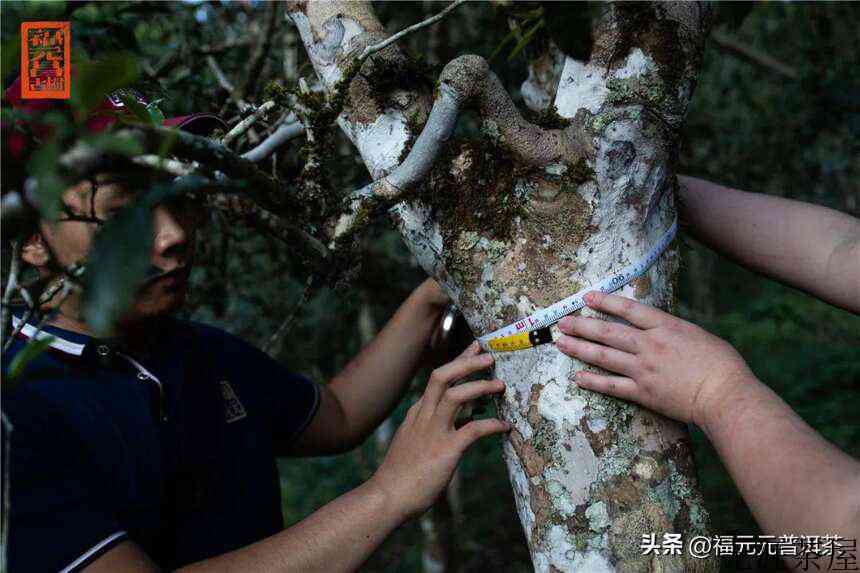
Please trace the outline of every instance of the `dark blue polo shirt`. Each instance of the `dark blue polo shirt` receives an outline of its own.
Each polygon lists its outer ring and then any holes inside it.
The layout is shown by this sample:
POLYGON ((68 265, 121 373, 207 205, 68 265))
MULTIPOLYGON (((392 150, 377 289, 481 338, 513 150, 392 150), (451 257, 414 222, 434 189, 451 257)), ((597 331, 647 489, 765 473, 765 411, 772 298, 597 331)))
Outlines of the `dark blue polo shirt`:
MULTIPOLYGON (((3 410, 13 427, 9 456, 11 501, 8 562, 10 572, 75 571, 84 567, 126 538, 140 545, 162 568, 173 568, 240 548, 284 529, 275 456, 305 429, 318 409, 319 390, 315 384, 288 371, 264 353, 222 331, 199 324, 169 319, 162 321, 146 354, 131 355, 116 344, 47 326, 45 332, 55 337, 51 347, 30 363, 20 381, 3 395, 3 410)), ((3 357, 4 372, 35 329, 28 325, 13 348, 3 357)))

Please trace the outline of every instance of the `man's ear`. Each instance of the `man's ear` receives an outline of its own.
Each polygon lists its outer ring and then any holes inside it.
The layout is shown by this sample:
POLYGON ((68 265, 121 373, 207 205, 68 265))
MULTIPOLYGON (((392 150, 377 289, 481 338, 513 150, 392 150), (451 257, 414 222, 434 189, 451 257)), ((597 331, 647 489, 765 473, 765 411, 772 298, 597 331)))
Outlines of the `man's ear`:
POLYGON ((51 259, 49 250, 41 234, 37 232, 27 238, 22 247, 21 255, 23 260, 29 264, 39 268, 46 266, 51 259))

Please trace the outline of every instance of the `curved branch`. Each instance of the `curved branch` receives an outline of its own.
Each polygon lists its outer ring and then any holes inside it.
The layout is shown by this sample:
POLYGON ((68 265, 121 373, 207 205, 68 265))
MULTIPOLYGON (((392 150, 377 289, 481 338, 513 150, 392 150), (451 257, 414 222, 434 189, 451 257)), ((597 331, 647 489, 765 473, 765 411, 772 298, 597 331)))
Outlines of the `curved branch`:
POLYGON ((440 83, 451 85, 464 100, 474 99, 478 105, 481 118, 497 133, 499 143, 526 163, 537 166, 545 166, 563 159, 591 155, 591 151, 582 142, 585 138, 580 137, 580 127, 574 124, 564 129, 544 129, 525 120, 496 76, 489 68, 487 61, 480 56, 466 55, 451 61, 444 69, 440 77, 440 83))
POLYGON ((491 72, 485 59, 479 56, 466 55, 451 61, 441 73, 438 92, 426 124, 403 162, 386 176, 354 192, 351 196, 352 212, 341 217, 334 231, 335 240, 352 233, 372 219, 373 214, 400 201, 404 193, 424 180, 444 145, 452 135, 461 110, 468 102, 476 100, 482 120, 494 122, 500 143, 525 162, 539 166, 545 166, 562 160, 569 161, 587 154, 576 135, 580 127, 572 125, 562 130, 545 130, 528 122, 521 116, 496 76, 491 72))
POLYGON ((275 131, 256 147, 243 154, 242 157, 248 160, 256 163, 264 159, 273 153, 281 146, 290 140, 304 133, 305 129, 302 123, 297 120, 292 122, 282 124, 275 131))

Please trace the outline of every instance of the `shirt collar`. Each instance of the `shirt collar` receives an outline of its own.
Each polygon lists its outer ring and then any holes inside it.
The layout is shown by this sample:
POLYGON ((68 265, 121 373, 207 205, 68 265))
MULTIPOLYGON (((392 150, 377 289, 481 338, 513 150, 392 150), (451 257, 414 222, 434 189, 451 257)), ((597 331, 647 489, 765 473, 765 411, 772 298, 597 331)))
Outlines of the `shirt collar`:
MULTIPOLYGON (((20 333, 25 337, 31 339, 35 336, 39 340, 51 337, 49 346, 54 349, 73 356, 82 356, 87 343, 92 339, 89 336, 59 328, 52 325, 44 325, 41 330, 37 332, 37 327, 29 323, 25 323, 21 327, 20 333)), ((18 327, 23 320, 18 317, 13 315, 12 320, 14 329, 18 327)))

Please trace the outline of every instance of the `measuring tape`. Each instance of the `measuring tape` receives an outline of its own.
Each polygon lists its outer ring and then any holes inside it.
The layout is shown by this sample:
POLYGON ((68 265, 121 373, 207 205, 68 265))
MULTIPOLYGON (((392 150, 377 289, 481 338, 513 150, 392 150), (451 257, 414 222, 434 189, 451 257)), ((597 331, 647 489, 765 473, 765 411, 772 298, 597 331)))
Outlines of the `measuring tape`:
POLYGON ((499 352, 507 352, 524 349, 553 341, 550 328, 562 318, 580 309, 585 306, 584 296, 589 292, 598 291, 609 293, 616 291, 646 272, 674 239, 677 229, 677 217, 665 233, 643 258, 625 267, 618 273, 610 276, 554 304, 493 332, 478 338, 481 348, 499 352))

